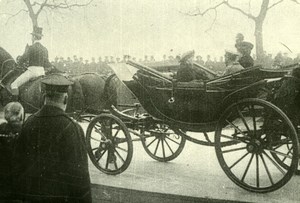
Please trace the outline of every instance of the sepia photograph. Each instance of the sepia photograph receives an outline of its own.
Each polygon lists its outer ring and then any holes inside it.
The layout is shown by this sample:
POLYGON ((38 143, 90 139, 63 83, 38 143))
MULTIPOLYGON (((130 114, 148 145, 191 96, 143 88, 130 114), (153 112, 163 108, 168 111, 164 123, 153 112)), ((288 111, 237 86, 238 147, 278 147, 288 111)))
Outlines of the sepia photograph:
POLYGON ((300 0, 0 0, 0 203, 77 203, 190 203, 279 202, 292 203, 300 202, 300 165, 300 0))

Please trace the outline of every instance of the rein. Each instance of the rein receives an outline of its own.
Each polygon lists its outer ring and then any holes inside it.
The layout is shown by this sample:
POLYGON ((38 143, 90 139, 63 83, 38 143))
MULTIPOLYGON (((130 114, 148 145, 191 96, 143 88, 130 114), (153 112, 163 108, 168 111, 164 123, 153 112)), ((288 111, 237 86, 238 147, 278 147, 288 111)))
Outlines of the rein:
POLYGON ((3 78, 3 70, 5 63, 9 62, 10 61, 14 61, 14 59, 12 58, 8 59, 7 59, 2 63, 1 68, 1 81, 3 78))

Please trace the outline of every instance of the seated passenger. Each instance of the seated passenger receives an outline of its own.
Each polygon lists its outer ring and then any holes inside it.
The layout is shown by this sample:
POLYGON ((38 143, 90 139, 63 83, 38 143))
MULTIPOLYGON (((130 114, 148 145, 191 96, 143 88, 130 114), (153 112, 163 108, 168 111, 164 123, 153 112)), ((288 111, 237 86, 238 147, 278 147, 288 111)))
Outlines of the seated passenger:
POLYGON ((241 42, 240 45, 240 49, 238 50, 241 55, 241 58, 240 56, 239 61, 240 65, 244 67, 245 68, 249 68, 254 66, 254 61, 252 57, 251 56, 251 51, 253 48, 253 44, 249 42, 241 42))
POLYGON ((203 72, 200 71, 194 67, 193 66, 193 62, 192 58, 193 58, 195 53, 194 50, 192 51, 190 51, 182 55, 181 59, 179 60, 180 66, 177 72, 177 77, 176 77, 178 82, 189 82, 193 80, 206 80, 208 79, 203 72))
POLYGON ((240 57, 240 55, 241 54, 226 50, 225 57, 225 61, 226 69, 223 75, 228 75, 239 71, 244 69, 240 64, 238 61, 240 57))

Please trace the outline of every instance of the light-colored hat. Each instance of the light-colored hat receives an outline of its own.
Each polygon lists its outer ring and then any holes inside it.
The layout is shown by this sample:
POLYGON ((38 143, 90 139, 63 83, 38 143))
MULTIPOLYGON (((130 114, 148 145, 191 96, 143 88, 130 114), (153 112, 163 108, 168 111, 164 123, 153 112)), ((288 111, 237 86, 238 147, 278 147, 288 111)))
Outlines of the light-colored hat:
POLYGON ((195 53, 195 51, 193 50, 191 51, 187 51, 189 52, 184 53, 179 61, 180 62, 184 62, 193 57, 195 53))

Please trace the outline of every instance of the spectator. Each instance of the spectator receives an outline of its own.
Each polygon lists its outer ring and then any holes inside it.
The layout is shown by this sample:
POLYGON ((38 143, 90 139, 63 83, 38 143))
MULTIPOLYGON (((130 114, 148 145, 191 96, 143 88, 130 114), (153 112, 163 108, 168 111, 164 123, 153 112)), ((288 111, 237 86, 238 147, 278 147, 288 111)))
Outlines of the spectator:
POLYGON ((24 110, 21 104, 17 102, 12 102, 7 104, 4 108, 4 114, 5 122, 0 125, 0 200, 9 200, 11 197, 12 187, 11 189, 12 177, 12 173, 11 175, 12 167, 12 159, 15 139, 19 136, 24 118, 24 110))
POLYGON ((20 137, 16 140, 14 174, 13 180, 15 192, 14 196, 19 198, 26 202, 91 202, 90 178, 89 175, 87 153, 85 149, 84 133, 81 127, 65 113, 67 102, 67 94, 68 88, 72 83, 63 76, 59 75, 51 75, 41 80, 45 87, 45 104, 39 111, 28 118, 23 127, 20 137))

